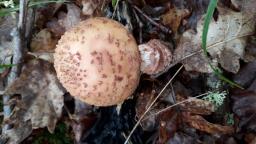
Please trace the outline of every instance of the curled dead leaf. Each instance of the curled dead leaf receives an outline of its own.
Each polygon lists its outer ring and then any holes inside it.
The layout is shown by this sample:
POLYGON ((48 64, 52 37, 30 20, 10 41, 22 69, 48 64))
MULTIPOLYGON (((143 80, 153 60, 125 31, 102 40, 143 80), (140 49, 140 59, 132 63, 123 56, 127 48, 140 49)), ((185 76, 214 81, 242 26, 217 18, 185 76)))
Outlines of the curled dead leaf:
POLYGON ((206 132, 212 134, 230 134, 234 133, 234 128, 231 126, 223 126, 218 124, 214 124, 207 121, 201 116, 199 115, 193 115, 189 113, 184 113, 186 112, 182 113, 183 119, 184 123, 185 122, 192 127, 200 131, 206 132))
POLYGON ((178 129, 179 123, 180 123, 179 118, 180 115, 177 113, 177 109, 171 109, 167 111, 164 111, 166 112, 160 114, 158 118, 159 122, 159 135, 158 142, 159 144, 163 144, 167 142, 171 137, 173 137, 178 129))
MULTIPOLYGON (((10 118, 10 121, 17 126, 11 129, 13 134, 17 133, 20 128, 24 128, 33 129, 47 127, 50 132, 53 132, 57 121, 60 117, 62 113, 62 108, 64 104, 63 99, 64 90, 60 84, 57 78, 53 67, 50 63, 40 60, 32 60, 27 63, 23 68, 22 72, 19 78, 15 80, 15 82, 8 87, 5 93, 11 95, 17 94, 21 94, 21 100, 18 100, 20 104, 15 106, 13 114, 10 118), (29 120, 29 125, 20 125, 28 122, 29 120)), ((21 140, 23 136, 20 135, 21 140)), ((10 139, 13 137, 10 135, 10 139)))
MULTIPOLYGON (((247 37, 254 32, 254 27, 255 21, 252 16, 255 13, 251 13, 245 16, 243 12, 236 12, 219 7, 218 8, 219 13, 217 22, 213 20, 210 24, 208 34, 207 41, 207 45, 208 51, 212 59, 213 65, 220 63, 222 67, 226 70, 230 72, 237 73, 240 67, 239 59, 243 58, 244 54, 244 50, 246 42, 247 37)), ((174 61, 181 60, 185 57, 190 56, 182 61, 186 69, 190 71, 209 72, 213 72, 209 65, 208 61, 202 53, 201 44, 201 40, 203 29, 203 19, 202 17, 198 23, 197 34, 191 30, 184 32, 180 41, 177 48, 174 53, 174 61)))
POLYGON ((177 32, 178 29, 183 19, 189 15, 190 13, 191 12, 187 9, 181 9, 173 8, 171 9, 163 15, 161 17, 163 24, 170 27, 171 28, 173 32, 177 32))
POLYGON ((46 29, 42 29, 39 33, 36 34, 34 38, 32 38, 32 40, 30 44, 31 50, 31 51, 36 52, 53 52, 57 43, 57 39, 53 38, 51 33, 46 29))
POLYGON ((46 24, 47 28, 57 37, 59 37, 67 30, 71 28, 75 25, 79 23, 83 18, 81 16, 81 9, 77 6, 74 4, 67 4, 67 13, 66 13, 62 11, 58 12, 58 16, 57 18, 53 18, 48 22, 46 24))
MULTIPOLYGON (((186 99, 192 99, 190 100, 189 101, 185 103, 181 103, 180 106, 181 110, 195 114, 206 115, 210 115, 213 111, 214 113, 215 108, 213 104, 211 102, 196 98, 189 97, 186 99)), ((179 95, 175 95, 177 96, 177 102, 181 102, 186 100, 185 98, 179 95)))

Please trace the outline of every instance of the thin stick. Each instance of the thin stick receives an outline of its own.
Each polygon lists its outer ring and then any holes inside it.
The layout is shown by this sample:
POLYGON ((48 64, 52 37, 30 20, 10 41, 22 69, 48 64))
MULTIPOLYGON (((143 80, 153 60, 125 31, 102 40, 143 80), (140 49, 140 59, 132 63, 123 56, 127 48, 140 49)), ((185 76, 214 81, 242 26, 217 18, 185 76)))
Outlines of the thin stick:
POLYGON ((143 119, 144 120, 149 118, 150 116, 157 115, 167 110, 169 110, 169 109, 181 104, 188 102, 197 98, 200 97, 210 94, 209 93, 208 91, 207 93, 205 93, 198 95, 194 97, 189 98, 183 101, 176 103, 165 108, 159 111, 152 114, 151 114, 143 119))
MULTIPOLYGON (((26 14, 27 10, 28 0, 20 0, 19 9, 19 17, 17 27, 16 29, 15 27, 12 33, 14 43, 13 52, 13 58, 12 63, 17 65, 13 67, 12 67, 8 77, 7 80, 7 85, 9 85, 13 83, 16 78, 20 75, 23 59, 25 43, 24 40, 26 24, 26 14)), ((3 96, 3 100, 4 108, 3 106, 4 119, 6 119, 10 116, 11 112, 11 108, 8 104, 9 101, 11 96, 9 95, 5 95, 3 96)), ((6 124, 5 124, 2 129, 2 133, 5 133, 10 127, 10 125, 6 124)))
POLYGON ((144 17, 153 25, 154 25, 164 32, 170 34, 173 32, 171 30, 160 23, 155 22, 154 20, 147 15, 141 10, 137 7, 138 6, 133 5, 133 8, 137 11, 144 17))
POLYGON ((139 119, 131 131, 126 140, 124 143, 125 144, 127 144, 130 138, 140 123, 141 121, 144 117, 149 111, 151 108, 162 94, 164 91, 173 80, 181 70, 183 67, 183 65, 182 65, 173 76, 167 83, 160 92, 157 96, 152 102, 146 110, 139 119))

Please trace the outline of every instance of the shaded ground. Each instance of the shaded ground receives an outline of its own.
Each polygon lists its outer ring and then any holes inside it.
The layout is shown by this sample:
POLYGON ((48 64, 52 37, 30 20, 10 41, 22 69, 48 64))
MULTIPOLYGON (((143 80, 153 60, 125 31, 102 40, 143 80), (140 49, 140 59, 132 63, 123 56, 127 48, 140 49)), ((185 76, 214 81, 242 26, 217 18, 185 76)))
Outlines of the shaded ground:
MULTIPOLYGON (((41 4, 28 9, 27 29, 22 38, 24 46, 24 61, 18 63, 22 70, 12 84, 8 82, 13 68, 0 67, 0 94, 4 97, 9 94, 11 98, 4 105, 11 105, 12 115, 6 118, 6 112, 2 114, 5 118, 2 123, 9 126, 9 130, 2 130, 2 135, 0 143, 9 143, 60 144, 64 143, 115 144, 124 143, 141 116, 150 108, 132 135, 128 142, 132 144, 149 144, 153 143, 164 144, 198 144, 203 143, 216 144, 256 144, 256 48, 255 25, 256 3, 252 0, 243 1, 237 0, 220 0, 216 9, 209 28, 207 44, 208 52, 208 60, 202 52, 201 45, 204 18, 209 2, 208 0, 199 1, 195 0, 176 1, 159 0, 161 1, 147 0, 137 1, 133 0, 114 2, 116 1, 84 0, 77 0, 73 2, 41 4), (133 95, 120 106, 104 107, 94 107, 73 99, 58 81, 52 62, 52 54, 58 41, 63 34, 82 20, 99 16, 107 17, 117 20, 132 32, 138 44, 144 44, 153 39, 161 40, 172 53, 172 60, 167 65, 162 72, 152 75, 142 74, 139 85, 133 95), (222 81, 213 72, 208 62, 221 69, 224 76, 243 87, 244 89, 233 87, 222 81), (158 100, 150 107, 154 99, 159 96, 158 100), (164 86, 173 78, 169 85, 164 86)), ((0 17, 0 64, 7 64, 14 63, 15 49, 15 36, 10 35, 18 20, 16 12, 0 17)), ((165 62, 163 58, 156 63, 160 65, 165 62)), ((10 6, 1 5, 1 9, 10 8, 10 6)))

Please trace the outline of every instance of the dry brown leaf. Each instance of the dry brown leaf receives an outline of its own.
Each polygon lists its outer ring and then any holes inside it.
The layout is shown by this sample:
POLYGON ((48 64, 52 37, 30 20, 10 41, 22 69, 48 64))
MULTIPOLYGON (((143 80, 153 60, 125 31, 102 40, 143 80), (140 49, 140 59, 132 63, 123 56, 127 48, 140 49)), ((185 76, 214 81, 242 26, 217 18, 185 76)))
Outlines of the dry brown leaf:
MULTIPOLYGON (((213 65, 220 63, 222 67, 226 70, 230 72, 237 73, 240 67, 239 59, 244 57, 244 50, 246 42, 247 36, 253 33, 254 29, 255 19, 253 19, 254 13, 250 13, 245 16, 243 12, 236 12, 226 9, 219 7, 218 9, 219 13, 217 21, 212 20, 209 27, 207 42, 208 51, 212 59, 213 65)), ((198 23, 197 30, 197 34, 191 30, 184 32, 180 41, 177 48, 174 53, 174 60, 179 60, 191 54, 196 52, 200 52, 201 48, 201 40, 203 29, 203 18, 201 18, 198 23)), ((188 58, 182 62, 185 66, 186 70, 192 71, 207 72, 212 72, 212 71, 204 54, 199 53, 188 58)))
MULTIPOLYGON (((10 135, 10 139, 18 133, 20 128, 28 129, 32 126, 32 129, 47 127, 50 132, 53 132, 57 121, 60 117, 62 113, 62 108, 64 104, 63 99, 64 90, 60 84, 57 78, 53 67, 50 63, 40 60, 32 60, 25 65, 19 78, 15 80, 15 82, 7 88, 6 93, 11 95, 16 94, 21 94, 21 100, 19 101, 14 109, 14 114, 10 117, 10 121, 16 125, 12 130, 10 135), (27 122, 30 121, 31 125, 21 125, 27 122)), ((20 139, 22 139, 23 135, 19 135, 20 139)))
POLYGON ((68 10, 66 17, 64 19, 60 19, 59 21, 60 25, 64 27, 67 30, 78 24, 81 20, 81 9, 75 5, 73 4, 68 4, 67 7, 67 12, 68 10))
POLYGON ((158 142, 156 143, 162 144, 166 143, 170 138, 174 136, 174 135, 178 129, 179 123, 179 116, 181 116, 177 113, 177 109, 171 109, 167 111, 164 111, 166 112, 160 114, 158 120, 159 118, 159 135, 158 142))
POLYGON ((178 93, 176 96, 177 102, 181 102, 187 99, 189 99, 192 99, 188 101, 189 102, 183 103, 181 103, 180 106, 181 110, 195 114, 205 115, 209 115, 213 112, 215 111, 215 107, 214 106, 211 102, 200 99, 195 98, 193 99, 190 98, 192 98, 193 97, 186 98, 186 99, 180 95, 178 93))
POLYGON ((71 28, 75 25, 77 24, 82 20, 81 15, 81 9, 77 6, 74 4, 67 4, 67 13, 66 13, 62 11, 58 12, 58 16, 57 18, 53 18, 49 21, 46 24, 47 28, 55 35, 53 36, 60 38, 60 36, 64 34, 65 31, 71 28))
POLYGON ((178 29, 180 25, 182 20, 190 14, 190 11, 187 9, 181 9, 173 8, 168 11, 168 12, 161 16, 162 22, 164 25, 169 26, 172 30, 173 32, 177 32, 178 29))
MULTIPOLYGON (((188 92, 190 91, 183 85, 180 82, 176 81, 173 85, 175 93, 176 101, 176 103, 180 103, 179 106, 180 110, 192 113, 194 114, 209 115, 216 110, 214 106, 211 102, 203 100, 198 98, 194 98, 188 95, 192 95, 188 92), (188 100, 189 99, 191 100, 188 100)), ((169 99, 171 99, 170 97, 169 99)))
POLYGON ((245 135, 245 142, 248 144, 255 144, 256 142, 256 134, 254 133, 249 133, 245 135))
POLYGON ((60 38, 64 33, 65 32, 65 28, 59 24, 58 19, 56 18, 51 19, 49 22, 46 23, 47 30, 48 28, 51 33, 52 31, 52 33, 56 38, 60 38))
MULTIPOLYGON (((150 87, 149 89, 145 89, 139 94, 135 108, 136 110, 136 117, 140 118, 146 110, 152 101, 155 96, 155 92, 153 89, 151 92, 150 87)), ((141 121, 141 125, 144 130, 149 131, 153 130, 155 128, 156 124, 156 116, 151 116, 150 114, 146 114, 146 117, 149 116, 147 119, 141 121)), ((152 110, 150 111, 154 113, 155 110, 152 110)))
POLYGON ((199 115, 192 115, 189 113, 187 113, 183 112, 183 121, 187 123, 192 127, 198 130, 212 134, 232 134, 234 132, 234 128, 230 126, 223 126, 218 124, 214 124, 207 121, 201 116, 199 115))
POLYGON ((54 17, 55 14, 56 16, 56 12, 60 10, 61 9, 63 5, 66 5, 63 3, 51 3, 49 4, 43 6, 43 5, 37 8, 36 11, 35 22, 34 26, 36 26, 36 28, 40 30, 44 28, 45 28, 45 26, 46 22, 50 21, 48 20, 54 17))
POLYGON ((52 34, 46 29, 42 29, 39 33, 38 32, 32 40, 30 45, 31 49, 31 51, 36 52, 53 52, 57 43, 57 39, 53 38, 52 34))
POLYGON ((232 108, 233 111, 239 119, 239 123, 238 128, 239 130, 243 130, 247 131, 256 132, 256 92, 244 90, 245 91, 235 91, 231 96, 234 102, 232 108))

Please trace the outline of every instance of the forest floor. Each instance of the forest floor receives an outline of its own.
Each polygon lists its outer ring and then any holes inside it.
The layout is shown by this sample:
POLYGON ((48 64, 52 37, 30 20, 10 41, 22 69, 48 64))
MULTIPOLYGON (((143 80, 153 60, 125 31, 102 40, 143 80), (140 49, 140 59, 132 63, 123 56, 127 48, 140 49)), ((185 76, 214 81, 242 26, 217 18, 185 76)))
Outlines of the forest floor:
POLYGON ((1 126, 0 144, 8 143, 13 144, 19 143, 26 144, 69 144, 73 143, 90 144, 193 144, 256 144, 256 35, 255 31, 256 21, 256 0, 130 0, 76 0, 71 2, 67 1, 12 0, 2 1, 0 3, 0 64, 1 126), (156 65, 164 65, 164 69, 153 74, 142 74, 136 90, 126 101, 116 106, 102 107, 92 106, 73 98, 61 85, 57 77, 53 64, 53 54, 59 39, 67 31, 79 23, 93 17, 105 17, 116 20, 125 26, 133 35, 138 45, 143 44, 147 45, 150 40, 156 40, 165 45, 171 53, 171 59, 166 60, 161 56, 156 65))

